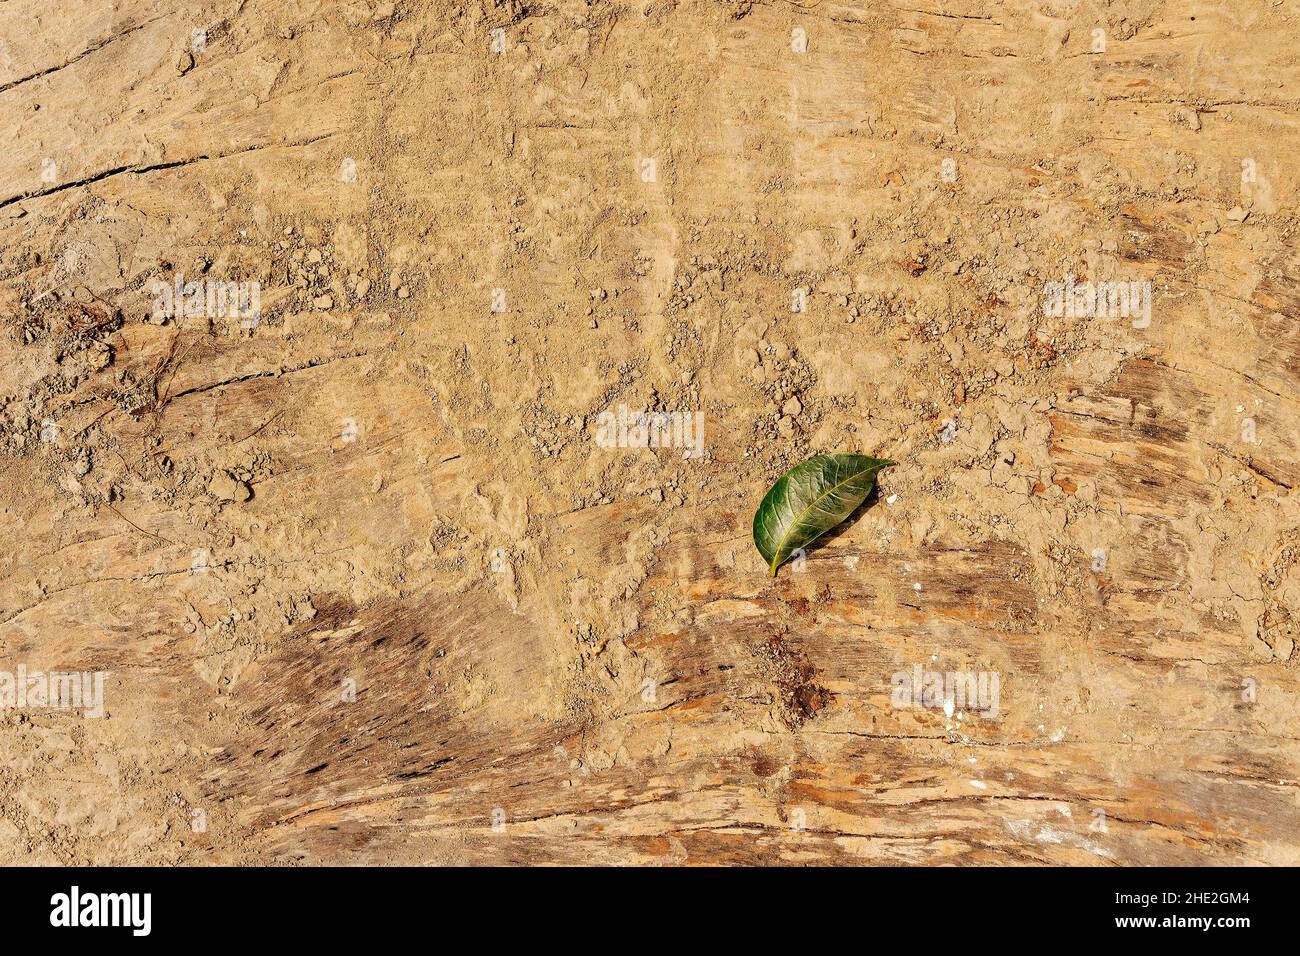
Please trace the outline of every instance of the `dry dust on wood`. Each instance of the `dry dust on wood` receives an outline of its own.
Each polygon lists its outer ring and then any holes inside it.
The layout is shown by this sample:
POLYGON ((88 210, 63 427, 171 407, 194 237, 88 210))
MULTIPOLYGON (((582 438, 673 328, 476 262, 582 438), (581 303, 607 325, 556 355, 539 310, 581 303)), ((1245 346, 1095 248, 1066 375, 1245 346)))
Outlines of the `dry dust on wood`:
POLYGON ((220 0, 11 0, 0 12, 0 417, 0 862, 50 864, 1298 864, 1300 856, 1300 736, 1295 645, 1300 614, 1300 166, 1300 15, 1294 4, 1168 0, 777 2, 710 0, 220 0), (749 538, 753 510, 779 474, 811 455, 838 450, 895 459, 870 507, 771 577, 749 538))

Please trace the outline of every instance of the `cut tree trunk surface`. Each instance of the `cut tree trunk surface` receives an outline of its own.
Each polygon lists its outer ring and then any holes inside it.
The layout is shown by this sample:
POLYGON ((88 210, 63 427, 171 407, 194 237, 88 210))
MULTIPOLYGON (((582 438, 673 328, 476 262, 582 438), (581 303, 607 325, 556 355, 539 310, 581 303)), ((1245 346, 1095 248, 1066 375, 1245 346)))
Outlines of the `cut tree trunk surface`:
POLYGON ((0 862, 48 864, 1300 864, 1300 739, 1295 646, 1300 609, 1300 220, 1300 15, 1287 5, 1121 0, 1105 5, 943 0, 922 10, 900 2, 376 2, 12 0, 0 12, 0 472, 0 862), (866 508, 771 579, 749 536, 753 511, 778 475, 813 454, 840 451, 895 459, 866 508), (658 412, 703 418, 703 452, 597 441, 600 418, 658 412), (105 672, 102 706, 16 697, 17 678, 105 672))

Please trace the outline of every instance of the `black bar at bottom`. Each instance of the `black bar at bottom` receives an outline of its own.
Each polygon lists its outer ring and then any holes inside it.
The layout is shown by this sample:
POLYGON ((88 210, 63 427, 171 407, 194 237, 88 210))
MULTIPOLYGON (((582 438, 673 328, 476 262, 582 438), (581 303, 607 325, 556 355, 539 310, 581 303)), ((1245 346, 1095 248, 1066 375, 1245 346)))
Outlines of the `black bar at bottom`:
POLYGON ((395 869, 374 868, 12 869, 0 871, 0 907, 9 943, 36 936, 115 939, 128 945, 150 941, 280 941, 327 946, 400 942, 428 929, 526 933, 530 940, 614 940, 718 937, 732 943, 758 935, 761 942, 780 923, 803 934, 830 930, 860 932, 893 923, 918 941, 959 942, 963 927, 993 933, 985 942, 1045 928, 1072 942, 1101 938, 1147 940, 1200 938, 1230 944, 1260 929, 1283 930, 1282 902, 1289 898, 1295 872, 1287 869, 1038 869, 1010 868, 864 869, 395 869))

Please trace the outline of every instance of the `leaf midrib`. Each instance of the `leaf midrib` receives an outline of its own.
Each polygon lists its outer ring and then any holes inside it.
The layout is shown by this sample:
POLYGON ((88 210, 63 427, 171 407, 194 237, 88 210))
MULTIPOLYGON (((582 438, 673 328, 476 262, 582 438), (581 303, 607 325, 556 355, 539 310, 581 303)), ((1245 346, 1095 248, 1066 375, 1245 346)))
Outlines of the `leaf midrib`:
POLYGON ((808 504, 790 524, 780 540, 773 554, 771 574, 775 578, 778 558, 786 541, 793 530, 807 513, 826 497, 842 486, 856 479, 870 471, 874 466, 869 466, 831 487, 815 498, 808 504))

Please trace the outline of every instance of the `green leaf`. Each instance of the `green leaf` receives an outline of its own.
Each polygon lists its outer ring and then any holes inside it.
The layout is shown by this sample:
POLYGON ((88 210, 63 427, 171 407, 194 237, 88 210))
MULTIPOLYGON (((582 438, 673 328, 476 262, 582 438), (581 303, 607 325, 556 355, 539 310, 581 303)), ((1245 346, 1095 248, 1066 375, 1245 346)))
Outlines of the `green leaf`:
POLYGON ((896 462, 853 454, 817 455, 789 470, 773 484, 756 511, 753 522, 754 543, 770 567, 771 575, 775 577, 777 568, 796 551, 805 547, 844 521, 868 496, 875 485, 877 472, 896 462))

